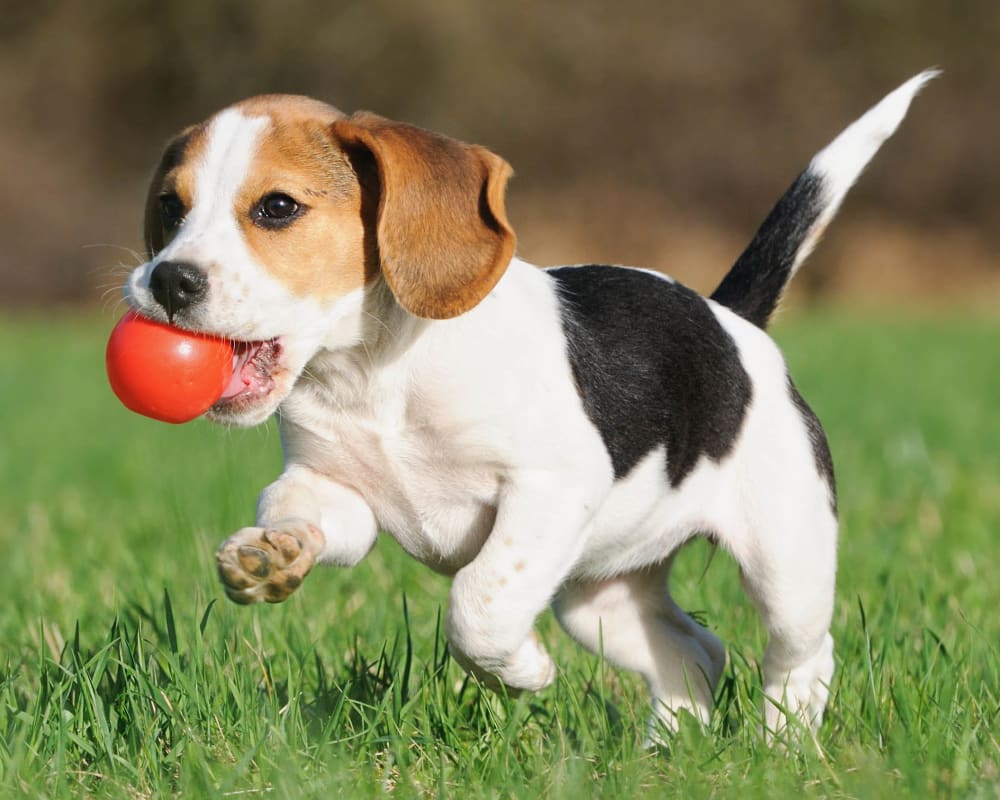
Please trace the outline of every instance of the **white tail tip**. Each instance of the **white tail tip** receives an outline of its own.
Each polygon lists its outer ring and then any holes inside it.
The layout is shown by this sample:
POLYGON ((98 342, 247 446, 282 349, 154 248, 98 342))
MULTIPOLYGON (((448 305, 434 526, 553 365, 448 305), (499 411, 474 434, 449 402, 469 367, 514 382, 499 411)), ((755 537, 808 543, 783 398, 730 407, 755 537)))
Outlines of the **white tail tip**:
POLYGON ((845 129, 833 142, 815 156, 810 164, 810 170, 823 178, 828 194, 828 199, 836 205, 852 185, 881 146, 895 131, 905 116, 913 99, 928 82, 940 74, 939 69, 928 69, 915 76, 891 92, 862 116, 845 129))

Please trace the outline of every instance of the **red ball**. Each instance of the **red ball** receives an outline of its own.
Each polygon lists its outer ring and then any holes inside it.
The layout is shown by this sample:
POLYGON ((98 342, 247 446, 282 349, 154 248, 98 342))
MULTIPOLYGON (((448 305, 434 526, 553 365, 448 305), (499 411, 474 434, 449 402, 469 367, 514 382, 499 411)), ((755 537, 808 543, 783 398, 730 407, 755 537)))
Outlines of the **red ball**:
POLYGON ((118 323, 111 333, 106 352, 106 367, 112 390, 127 408, 145 416, 171 423, 187 422, 203 414, 220 398, 233 375, 234 351, 229 341, 184 330, 146 318, 130 310, 118 323))

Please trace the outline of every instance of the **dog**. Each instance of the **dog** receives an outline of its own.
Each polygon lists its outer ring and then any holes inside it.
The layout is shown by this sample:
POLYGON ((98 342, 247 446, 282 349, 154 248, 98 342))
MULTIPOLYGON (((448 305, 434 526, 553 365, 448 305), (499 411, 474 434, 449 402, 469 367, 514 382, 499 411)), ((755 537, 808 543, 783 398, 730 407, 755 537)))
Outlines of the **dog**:
POLYGON ((131 272, 123 292, 131 308, 148 317, 234 341, 235 377, 206 416, 220 423, 251 427, 276 414, 285 456, 285 471, 261 493, 255 523, 225 540, 215 556, 226 595, 238 603, 284 601, 317 563, 351 566, 365 557, 382 530, 417 560, 453 578, 445 627, 452 657, 488 686, 537 691, 553 682, 557 668, 534 632, 535 618, 550 604, 563 628, 584 647, 645 678, 653 704, 652 728, 675 729, 681 710, 707 722, 726 656, 723 643, 673 602, 667 580, 678 548, 704 535, 733 555, 770 637, 763 661, 765 726, 777 732, 793 717, 814 729, 821 723, 834 670, 833 611, 838 527, 833 465, 822 427, 792 382, 781 354, 764 330, 787 285, 865 166, 902 120, 913 98, 934 73, 928 70, 898 87, 819 152, 783 196, 709 299, 653 271, 598 264, 539 269, 518 258, 504 203, 510 165, 489 150, 365 112, 348 115, 313 99, 283 95, 257 96, 227 108, 170 140, 152 179, 144 212, 148 261, 131 272))

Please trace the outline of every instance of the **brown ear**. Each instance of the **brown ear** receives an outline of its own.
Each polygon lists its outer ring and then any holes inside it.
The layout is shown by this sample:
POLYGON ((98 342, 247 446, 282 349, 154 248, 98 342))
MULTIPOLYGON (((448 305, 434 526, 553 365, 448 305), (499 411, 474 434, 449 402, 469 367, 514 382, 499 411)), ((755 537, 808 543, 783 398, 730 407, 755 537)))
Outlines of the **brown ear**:
POLYGON ((165 246, 160 207, 160 194, 164 177, 180 163, 193 133, 197 129, 193 127, 184 130, 168 142, 160 161, 151 179, 146 199, 144 214, 144 240, 147 258, 151 259, 165 246))
POLYGON ((474 307, 490 292, 505 271, 514 252, 515 236, 506 217, 503 194, 512 169, 503 159, 488 150, 362 111, 333 124, 333 134, 345 148, 363 147, 371 153, 377 165, 380 188, 376 236, 383 275, 399 303, 415 316, 434 319, 454 318, 474 307))

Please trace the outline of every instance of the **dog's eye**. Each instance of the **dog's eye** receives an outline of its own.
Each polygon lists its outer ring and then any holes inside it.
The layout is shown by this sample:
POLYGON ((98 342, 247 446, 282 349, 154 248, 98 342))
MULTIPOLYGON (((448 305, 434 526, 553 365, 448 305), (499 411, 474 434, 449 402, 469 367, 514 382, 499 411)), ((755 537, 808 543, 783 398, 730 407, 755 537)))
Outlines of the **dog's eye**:
POLYGON ((159 199, 161 220, 164 230, 168 232, 175 230, 183 221, 185 214, 185 209, 184 205, 178 196, 173 193, 162 195, 159 199))
POLYGON ((305 208, 291 197, 283 193, 272 193, 263 197, 257 204, 254 215, 256 223, 267 228, 280 228, 290 223, 304 212, 305 208))

